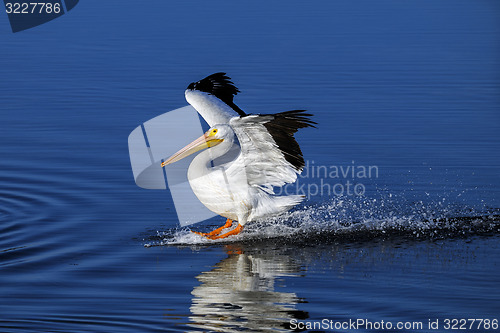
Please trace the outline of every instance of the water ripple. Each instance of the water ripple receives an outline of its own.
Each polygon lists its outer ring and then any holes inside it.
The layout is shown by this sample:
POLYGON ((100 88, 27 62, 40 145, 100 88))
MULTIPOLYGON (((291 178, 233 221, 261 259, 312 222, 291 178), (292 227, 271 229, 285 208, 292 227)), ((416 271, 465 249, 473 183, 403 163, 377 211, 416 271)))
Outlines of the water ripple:
POLYGON ((18 265, 27 262, 34 263, 50 257, 62 255, 56 251, 48 251, 51 245, 70 241, 72 234, 69 229, 78 227, 85 218, 71 213, 82 206, 91 204, 93 199, 84 195, 82 191, 78 191, 79 175, 56 168, 38 169, 36 173, 3 166, 4 171, 0 177, 0 252, 3 258, 0 266, 18 265))

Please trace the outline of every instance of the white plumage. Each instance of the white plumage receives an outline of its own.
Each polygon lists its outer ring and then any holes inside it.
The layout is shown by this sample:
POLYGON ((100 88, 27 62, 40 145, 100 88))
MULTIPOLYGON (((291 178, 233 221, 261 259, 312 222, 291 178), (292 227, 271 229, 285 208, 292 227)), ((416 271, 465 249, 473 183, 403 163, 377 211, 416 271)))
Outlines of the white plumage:
POLYGON ((307 118, 311 115, 298 111, 290 111, 272 115, 247 115, 233 103, 233 97, 239 92, 224 73, 217 73, 190 85, 186 91, 186 99, 195 108, 211 127, 204 135, 175 154, 164 162, 162 166, 175 162, 204 148, 209 148, 201 152, 194 158, 188 169, 188 179, 191 187, 196 196, 208 209, 228 219, 226 225, 209 233, 198 233, 210 238, 220 238, 239 233, 247 222, 268 216, 279 214, 288 210, 303 200, 303 196, 297 195, 276 196, 273 187, 279 187, 295 182, 304 165, 301 150, 292 135, 300 128, 313 126, 314 122, 307 118), (217 159, 224 159, 230 150, 235 148, 239 149, 235 158, 211 165, 217 159), (232 224, 232 220, 238 221, 238 226, 225 234, 219 235, 224 228, 232 224))
POLYGON ((239 139, 241 150, 241 158, 243 159, 250 186, 263 187, 268 194, 275 194, 271 186, 276 186, 280 187, 288 183, 292 183, 296 181, 297 175, 301 170, 295 169, 291 163, 287 161, 264 124, 272 120, 272 116, 266 116, 252 115, 245 117, 236 117, 231 119, 229 123, 239 139))

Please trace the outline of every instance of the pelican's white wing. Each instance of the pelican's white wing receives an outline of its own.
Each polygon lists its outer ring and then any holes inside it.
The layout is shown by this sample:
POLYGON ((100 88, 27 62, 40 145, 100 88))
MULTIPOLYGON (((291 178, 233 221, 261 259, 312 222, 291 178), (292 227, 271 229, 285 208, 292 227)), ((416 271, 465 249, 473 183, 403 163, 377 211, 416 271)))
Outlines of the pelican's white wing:
POLYGON ((304 166, 304 162, 300 148, 292 135, 300 128, 312 126, 313 122, 308 119, 310 115, 298 110, 269 115, 254 115, 232 118, 229 123, 233 129, 239 141, 241 149, 240 157, 243 163, 249 185, 261 188, 268 193, 274 194, 272 186, 280 187, 286 184, 295 182, 304 166))

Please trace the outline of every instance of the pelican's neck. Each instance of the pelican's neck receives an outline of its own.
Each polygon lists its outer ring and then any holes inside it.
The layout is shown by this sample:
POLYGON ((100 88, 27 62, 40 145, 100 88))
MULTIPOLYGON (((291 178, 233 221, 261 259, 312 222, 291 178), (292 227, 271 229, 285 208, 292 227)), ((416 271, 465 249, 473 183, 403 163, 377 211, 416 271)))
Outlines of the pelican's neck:
POLYGON ((210 172, 212 168, 209 163, 215 159, 222 156, 228 152, 231 148, 233 144, 234 138, 226 139, 221 143, 211 148, 205 150, 198 154, 192 161, 188 169, 188 179, 193 179, 199 177, 205 176, 210 172))
POLYGON ((185 95, 187 102, 193 106, 209 125, 209 126, 213 126, 217 124, 228 124, 230 119, 234 117, 239 117, 238 113, 235 111, 225 103, 215 96, 205 92, 194 90, 186 90, 185 95))

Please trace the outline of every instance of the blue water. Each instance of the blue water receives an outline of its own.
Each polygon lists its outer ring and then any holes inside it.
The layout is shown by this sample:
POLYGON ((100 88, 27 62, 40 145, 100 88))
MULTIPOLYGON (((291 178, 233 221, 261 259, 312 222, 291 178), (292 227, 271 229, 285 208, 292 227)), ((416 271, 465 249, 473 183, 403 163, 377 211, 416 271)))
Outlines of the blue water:
MULTIPOLYGON (((400 330, 414 332, 428 331, 428 321, 440 320, 439 332, 447 318, 500 319, 500 66, 500 6, 494 1, 399 1, 271 2, 231 3, 219 1, 167 2, 80 1, 71 12, 47 24, 15 34, 10 32, 6 14, 0 14, 1 63, 0 97, 0 332, 288 331, 292 320, 316 322, 326 319, 340 322, 359 319, 425 323, 423 330, 400 330), (144 190, 134 185, 126 138, 141 123, 167 111, 186 105, 183 92, 189 83, 217 71, 227 72, 242 92, 234 101, 248 113, 269 113, 302 108, 314 114, 319 129, 304 129, 297 136, 311 171, 316 167, 377 167, 372 177, 310 175, 299 180, 311 193, 322 180, 330 185, 362 184, 364 196, 323 192, 310 195, 307 201, 286 215, 249 225, 242 235, 229 242, 206 242, 179 226, 169 191, 144 190)), ((224 222, 218 218, 190 227, 206 231, 224 222)))

